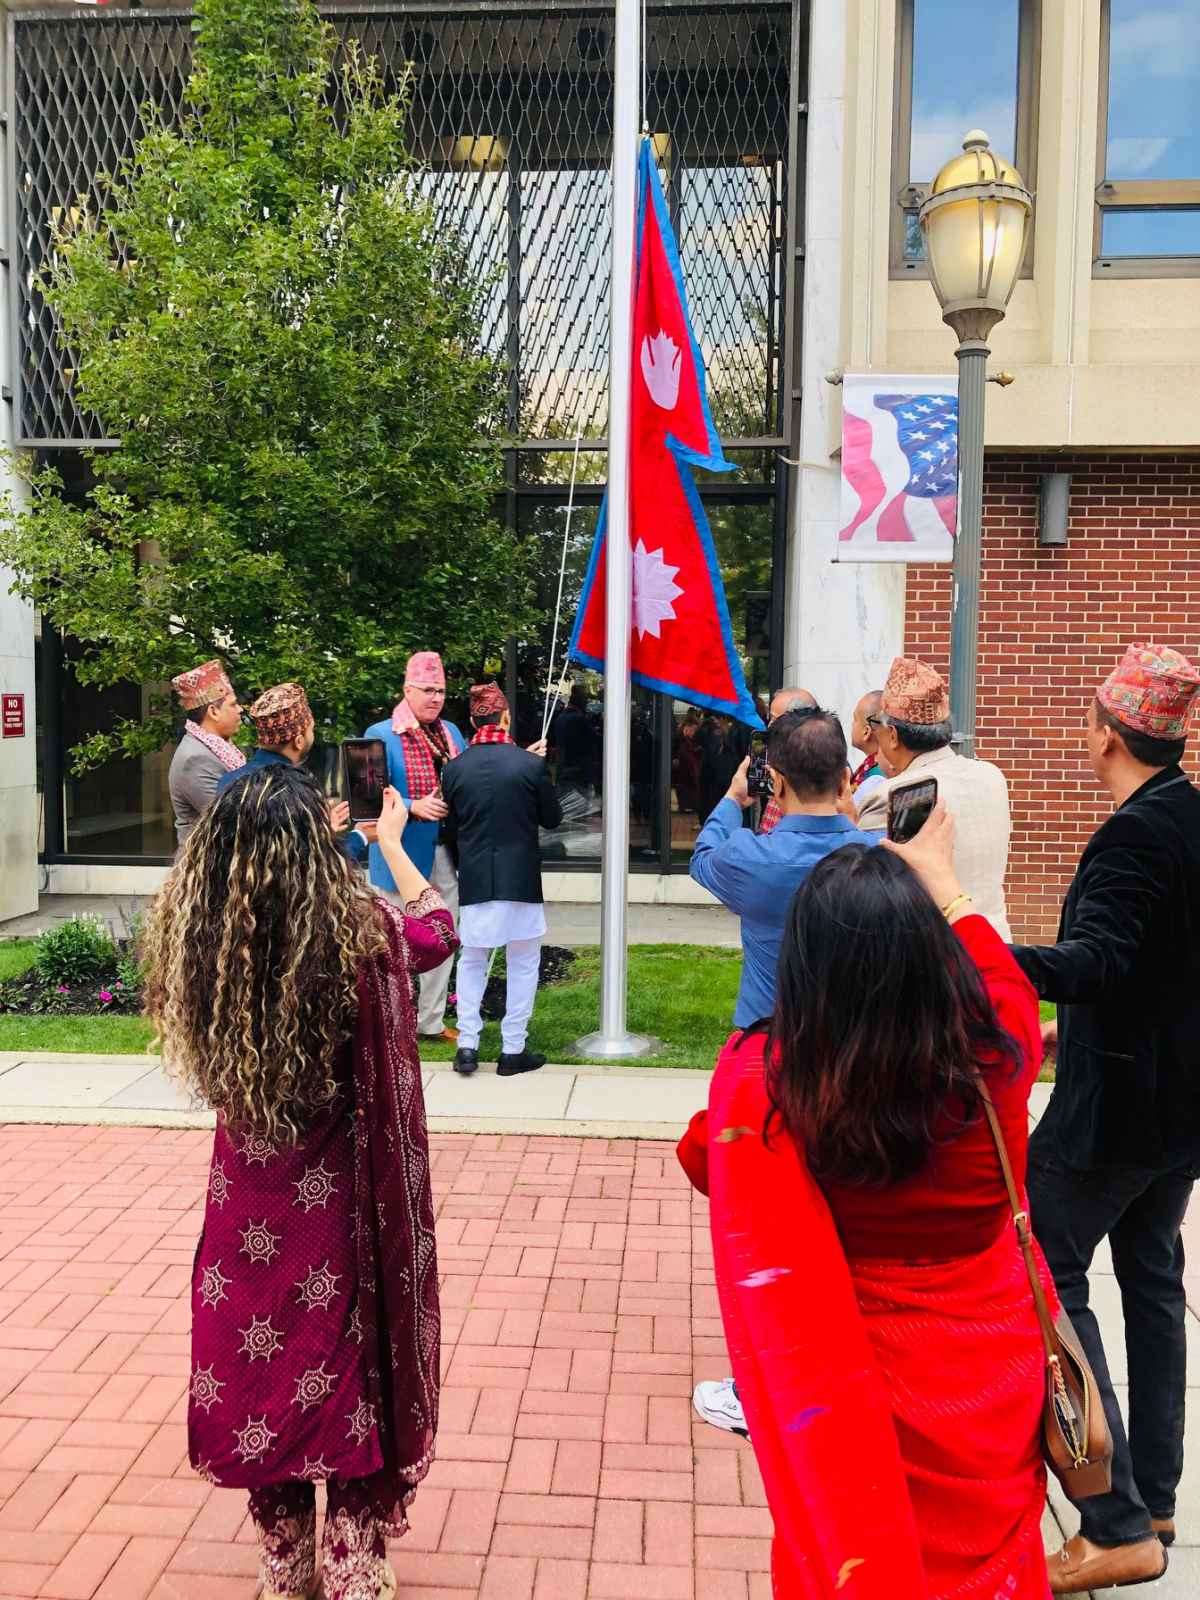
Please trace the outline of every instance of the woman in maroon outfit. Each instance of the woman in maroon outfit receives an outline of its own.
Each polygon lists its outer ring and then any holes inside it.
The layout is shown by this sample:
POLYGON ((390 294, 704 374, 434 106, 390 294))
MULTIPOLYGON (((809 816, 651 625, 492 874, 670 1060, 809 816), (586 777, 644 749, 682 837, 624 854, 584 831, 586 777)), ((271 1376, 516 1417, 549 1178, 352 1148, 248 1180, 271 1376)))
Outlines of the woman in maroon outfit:
POLYGON ((316 1593, 315 1483, 327 1484, 323 1569, 325 1600, 376 1600, 395 1591, 384 1536, 406 1529, 406 1511, 433 1458, 438 1406, 439 1312, 428 1149, 412 996, 412 973, 439 966, 457 946, 451 916, 401 848, 406 810, 389 789, 377 839, 406 903, 401 912, 367 891, 335 842, 323 797, 309 778, 288 766, 270 766, 233 786, 210 807, 189 837, 154 908, 148 942, 147 1006, 174 1071, 218 1112, 204 1226, 193 1271, 189 1447, 192 1466, 217 1485, 246 1487, 261 1542, 265 1598, 296 1600, 316 1593))

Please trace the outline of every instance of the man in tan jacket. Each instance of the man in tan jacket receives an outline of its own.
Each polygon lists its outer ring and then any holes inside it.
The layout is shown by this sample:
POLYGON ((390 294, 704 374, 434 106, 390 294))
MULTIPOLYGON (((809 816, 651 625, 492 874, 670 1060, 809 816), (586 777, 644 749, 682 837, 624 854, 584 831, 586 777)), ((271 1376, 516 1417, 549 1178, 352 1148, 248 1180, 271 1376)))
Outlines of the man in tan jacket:
POLYGON ((876 735, 879 761, 889 779, 870 794, 860 809, 858 826, 866 831, 886 828, 888 794, 895 788, 927 778, 936 778, 939 798, 944 800, 955 821, 955 865, 963 887, 1005 942, 1011 941, 1004 891, 1011 828, 1007 782, 999 768, 987 762, 960 757, 953 751, 948 690, 939 673, 916 658, 900 657, 893 663, 878 711, 868 719, 876 735))

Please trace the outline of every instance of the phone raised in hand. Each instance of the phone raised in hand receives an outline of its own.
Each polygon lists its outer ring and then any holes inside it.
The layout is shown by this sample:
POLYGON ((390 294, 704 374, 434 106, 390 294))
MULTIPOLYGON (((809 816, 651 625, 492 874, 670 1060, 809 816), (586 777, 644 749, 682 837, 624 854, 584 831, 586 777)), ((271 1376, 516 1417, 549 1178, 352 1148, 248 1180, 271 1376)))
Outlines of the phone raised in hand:
POLYGON ((888 797, 886 837, 897 844, 908 842, 918 833, 928 819, 937 802, 938 788, 936 779, 928 778, 892 789, 888 797))
POLYGON ((382 813, 384 792, 389 781, 386 747, 382 739, 343 740, 341 747, 345 769, 351 823, 378 821, 382 813))
POLYGON ((773 792, 773 785, 766 767, 767 736, 765 732, 754 732, 751 736, 749 751, 750 758, 747 773, 747 789, 750 796, 756 799, 769 799, 773 792))

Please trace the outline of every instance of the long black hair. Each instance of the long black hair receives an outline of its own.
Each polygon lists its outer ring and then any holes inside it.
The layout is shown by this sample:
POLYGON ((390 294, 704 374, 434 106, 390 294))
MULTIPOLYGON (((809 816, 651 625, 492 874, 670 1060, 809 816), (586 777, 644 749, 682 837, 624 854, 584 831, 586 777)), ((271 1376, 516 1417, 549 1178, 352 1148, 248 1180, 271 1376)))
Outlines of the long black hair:
POLYGON ((770 1030, 768 1089, 773 1112, 799 1144, 816 1179, 846 1186, 885 1186, 913 1175, 926 1164, 947 1113, 954 1127, 966 1126, 980 1110, 971 1067, 998 1061, 1019 1068, 1020 1047, 998 1022, 977 969, 916 876, 899 856, 886 849, 851 844, 830 854, 816 866, 794 896, 780 955, 776 1007, 770 1030))

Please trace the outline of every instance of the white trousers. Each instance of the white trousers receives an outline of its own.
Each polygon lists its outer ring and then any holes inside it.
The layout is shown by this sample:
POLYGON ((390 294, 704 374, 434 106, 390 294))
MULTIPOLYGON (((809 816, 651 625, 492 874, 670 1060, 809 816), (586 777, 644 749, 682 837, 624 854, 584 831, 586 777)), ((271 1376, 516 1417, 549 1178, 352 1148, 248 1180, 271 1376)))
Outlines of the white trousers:
MULTIPOLYGON (((438 967, 417 975, 418 993, 418 1033, 424 1035, 439 1035, 445 1027, 445 1011, 453 962, 451 957, 438 967)), ((457 874, 449 850, 441 845, 437 845, 429 881, 431 886, 441 895, 457 925, 459 910, 459 895, 457 874)), ((386 892, 386 898, 401 908, 405 902, 397 892, 386 892)))
MULTIPOLYGON (((507 974, 506 1007, 502 1025, 502 1049, 504 1054, 517 1054, 524 1050, 537 989, 542 939, 511 940, 505 947, 507 974)), ((482 1031, 481 1006, 485 989, 491 949, 478 946, 464 946, 460 952, 456 980, 459 1048, 477 1049, 482 1031)))

